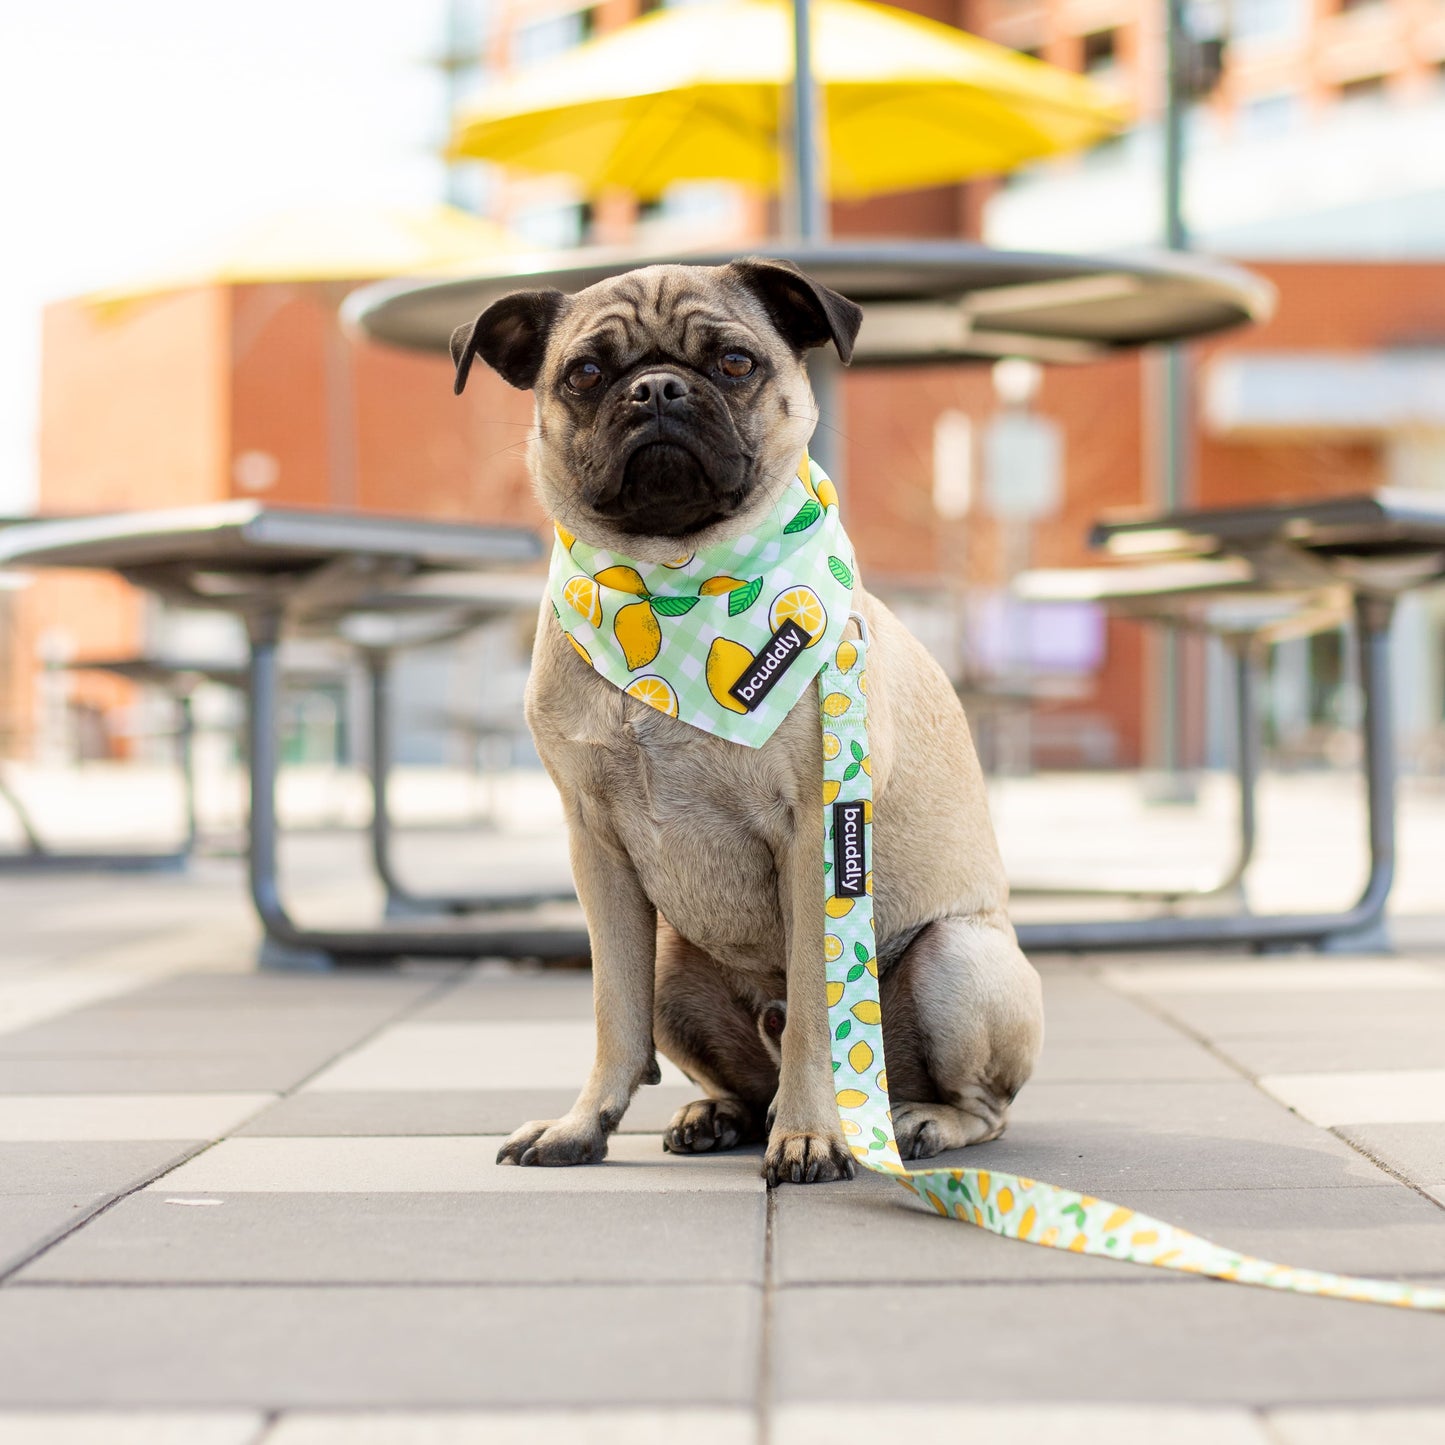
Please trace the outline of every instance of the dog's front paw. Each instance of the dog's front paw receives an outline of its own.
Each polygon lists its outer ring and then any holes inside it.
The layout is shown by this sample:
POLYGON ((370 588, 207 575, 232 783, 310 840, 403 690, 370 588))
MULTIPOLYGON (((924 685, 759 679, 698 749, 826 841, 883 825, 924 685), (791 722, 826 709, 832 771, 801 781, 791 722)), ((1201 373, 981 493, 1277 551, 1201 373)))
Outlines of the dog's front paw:
POLYGON ((679 1109, 663 1136, 664 1150, 679 1154, 727 1150, 762 1137, 755 1110, 740 1100, 725 1098, 699 1100, 679 1109))
POLYGON ((823 1183, 852 1178, 855 1172, 854 1158, 839 1135, 774 1129, 769 1139, 764 1161, 763 1174, 769 1187, 775 1187, 781 1182, 804 1183, 823 1183))
POLYGON ((580 1126, 573 1120, 565 1118, 558 1121, 531 1121, 514 1132, 498 1150, 497 1164, 532 1166, 565 1166, 598 1162, 605 1157, 607 1150, 606 1135, 598 1120, 590 1127, 580 1126))

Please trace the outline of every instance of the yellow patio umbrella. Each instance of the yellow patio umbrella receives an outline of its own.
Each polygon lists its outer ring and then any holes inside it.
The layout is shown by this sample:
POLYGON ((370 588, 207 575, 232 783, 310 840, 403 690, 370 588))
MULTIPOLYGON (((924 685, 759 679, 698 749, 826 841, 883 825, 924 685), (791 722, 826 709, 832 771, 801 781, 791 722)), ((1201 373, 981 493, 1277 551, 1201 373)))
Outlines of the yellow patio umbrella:
POLYGON ((102 310, 193 286, 276 283, 349 282, 410 275, 445 274, 474 267, 479 260, 522 249, 520 242, 498 224, 447 204, 408 208, 351 204, 292 209, 263 217, 208 240, 135 281, 93 293, 85 299, 102 310))
MULTIPOLYGON (((617 185, 651 199, 679 180, 724 179, 776 191, 786 169, 780 140, 788 128, 794 75, 794 9, 788 0, 717 0, 663 10, 491 87, 459 121, 450 152, 534 172, 569 174, 589 193, 617 185)), ((1121 105, 1087 80, 937 22, 865 0, 810 0, 812 69, 819 96, 820 128, 826 138, 825 189, 835 197, 854 198, 1005 172, 1033 159, 1082 148, 1120 129, 1127 117, 1121 105)))

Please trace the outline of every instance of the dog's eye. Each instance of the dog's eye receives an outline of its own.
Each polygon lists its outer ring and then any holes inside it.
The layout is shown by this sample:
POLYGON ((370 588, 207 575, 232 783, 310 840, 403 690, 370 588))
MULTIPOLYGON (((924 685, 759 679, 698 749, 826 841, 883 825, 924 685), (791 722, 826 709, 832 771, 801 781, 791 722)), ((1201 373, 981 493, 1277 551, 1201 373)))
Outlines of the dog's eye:
POLYGON ((738 379, 748 376, 755 369, 755 362, 750 356, 740 352, 727 352, 720 358, 719 367, 723 374, 729 378, 738 379))
POLYGON ((567 385, 575 391, 583 392, 593 389, 602 381, 603 374, 599 366, 592 362, 584 362, 572 369, 566 376, 567 385))

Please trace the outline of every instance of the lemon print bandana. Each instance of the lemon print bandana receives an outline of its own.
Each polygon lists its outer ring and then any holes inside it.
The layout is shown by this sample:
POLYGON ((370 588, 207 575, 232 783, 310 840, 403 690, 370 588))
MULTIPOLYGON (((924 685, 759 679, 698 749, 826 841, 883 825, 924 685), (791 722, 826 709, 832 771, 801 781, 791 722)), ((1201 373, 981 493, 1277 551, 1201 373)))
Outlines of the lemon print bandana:
POLYGON ((592 547, 558 529, 548 586, 555 617, 581 656, 604 678, 643 703, 704 731, 746 746, 760 747, 815 683, 823 730, 825 968, 833 1082, 843 1136, 857 1159, 870 1169, 888 1175, 941 1215, 1033 1244, 1276 1289, 1445 1312, 1445 1290, 1276 1265, 1239 1253, 1131 1209, 1034 1179, 976 1168, 906 1170, 895 1141, 888 1095, 872 905, 872 772, 867 727, 867 632, 850 605, 857 563, 837 515, 837 495, 822 470, 805 455, 767 526, 732 542, 658 566, 592 547))
POLYGON ((557 620, 583 658, 603 677, 638 700, 711 734, 750 747, 761 747, 815 680, 826 656, 835 648, 848 619, 856 566, 852 547, 839 522, 836 491, 822 470, 805 455, 767 522, 746 536, 664 564, 648 563, 591 546, 558 528, 549 577, 549 592, 557 620))

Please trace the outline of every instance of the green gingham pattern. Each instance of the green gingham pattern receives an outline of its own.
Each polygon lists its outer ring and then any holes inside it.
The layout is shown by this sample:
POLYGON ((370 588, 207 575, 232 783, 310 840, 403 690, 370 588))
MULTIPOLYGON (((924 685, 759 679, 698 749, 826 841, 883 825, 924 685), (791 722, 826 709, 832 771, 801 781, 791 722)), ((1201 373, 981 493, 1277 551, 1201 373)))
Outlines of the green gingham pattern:
POLYGON ((825 966, 834 1087, 844 1138, 864 1166, 891 1176, 940 1214, 1033 1244, 1276 1289, 1445 1312, 1445 1290, 1276 1265, 1230 1250, 1150 1216, 1034 1179, 977 1168, 908 1170, 900 1160, 889 1105, 877 970, 870 871, 862 896, 847 898, 835 892, 833 822, 836 802, 863 804, 864 860, 872 859, 872 794, 866 699, 866 630, 858 640, 845 639, 856 572, 853 550, 838 520, 836 493, 823 471, 805 456, 766 529, 660 567, 590 546, 559 528, 548 587, 557 620, 583 658, 603 677, 630 695, 712 735, 759 748, 816 680, 823 732, 825 966), (808 631, 812 642, 757 708, 749 714, 726 690, 776 633, 780 616, 790 616, 808 631))
POLYGON ((834 893, 834 847, 831 833, 835 801, 864 803, 864 858, 872 862, 871 767, 866 720, 866 640, 843 641, 826 660, 819 678, 824 736, 826 974, 834 1086, 844 1137, 857 1158, 868 1168, 888 1174, 939 1213, 1008 1237, 1044 1246, 1275 1289, 1425 1310, 1445 1311, 1445 1289, 1333 1274, 1271 1263, 1219 1246, 1190 1232, 1136 1211, 1030 1178, 977 1168, 907 1170, 900 1160, 889 1107, 873 920, 871 873, 867 895, 851 900, 834 893))
POLYGON ((549 593, 556 618, 582 657, 603 677, 635 698, 704 731, 749 747, 761 747, 811 686, 825 651, 834 647, 848 616, 856 566, 852 547, 838 520, 837 495, 825 473, 805 455, 766 523, 745 536, 667 564, 648 563, 590 545, 558 528, 549 575, 549 593), (751 713, 727 691, 767 647, 783 619, 795 620, 812 638, 805 655, 797 656, 751 713))

